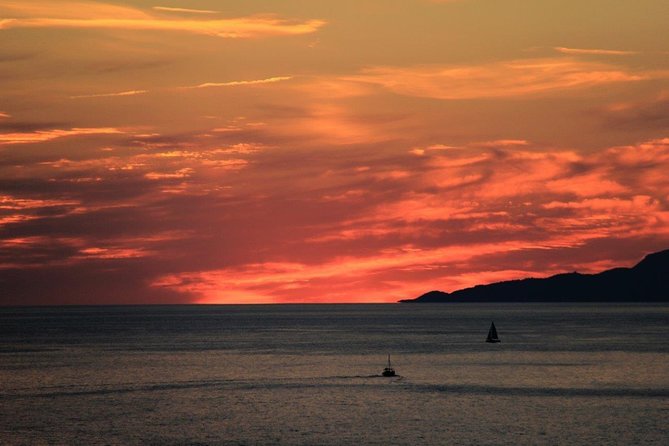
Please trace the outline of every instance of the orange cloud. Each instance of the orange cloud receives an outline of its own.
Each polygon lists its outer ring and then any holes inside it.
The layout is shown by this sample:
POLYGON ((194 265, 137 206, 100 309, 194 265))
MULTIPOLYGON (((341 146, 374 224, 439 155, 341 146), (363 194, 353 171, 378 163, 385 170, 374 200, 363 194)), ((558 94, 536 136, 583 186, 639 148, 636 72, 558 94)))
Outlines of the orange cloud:
POLYGON ((115 97, 120 97, 140 95, 148 93, 148 90, 131 90, 129 91, 125 91, 113 93, 90 94, 86 95, 82 95, 70 96, 70 99, 81 99, 92 98, 115 97))
POLYGON ((95 135, 104 134, 121 134, 125 132, 116 128, 73 128, 69 130, 56 129, 40 131, 16 133, 10 133, 0 134, 0 145, 21 144, 36 143, 48 141, 59 138, 75 136, 95 135))
POLYGON ((177 18, 164 18, 136 8, 89 2, 60 2, 56 5, 45 2, 26 3, 10 2, 0 5, 0 12, 4 12, 5 16, 13 17, 0 20, 0 29, 23 28, 60 28, 105 29, 160 31, 175 31, 227 38, 244 38, 306 34, 315 32, 325 24, 323 20, 292 21, 266 16, 256 16, 222 19, 202 19, 198 20, 177 18))
MULTIPOLYGON (((669 166, 669 139, 660 139, 588 153, 534 147, 525 140, 496 140, 453 146, 424 144, 424 157, 413 157, 399 146, 393 156, 369 167, 367 158, 344 163, 339 172, 333 166, 321 175, 292 175, 301 169, 278 171, 278 176, 291 176, 290 185, 276 182, 256 166, 268 161, 278 166, 276 151, 241 143, 201 150, 196 143, 148 134, 136 141, 143 149, 130 155, 83 161, 60 160, 41 162, 37 167, 67 181, 78 171, 90 179, 92 172, 110 182, 116 176, 141 180, 131 186, 149 187, 139 198, 112 203, 139 206, 181 224, 178 208, 170 209, 171 202, 187 203, 195 215, 187 215, 188 227, 199 233, 200 206, 206 207, 205 226, 226 227, 226 240, 218 239, 202 229, 207 251, 245 249, 246 240, 268 247, 256 261, 229 255, 230 264, 205 258, 195 235, 179 243, 152 241, 143 236, 110 238, 94 236, 69 245, 58 261, 73 264, 158 258, 181 259, 185 251, 203 259, 193 266, 180 262, 192 271, 159 270, 150 280, 152 291, 183 293, 202 303, 393 301, 436 287, 451 290, 476 283, 562 271, 563 267, 532 263, 537 259, 567 250, 615 239, 669 236, 669 182, 664 174, 669 166), (219 164, 249 167, 224 178, 212 170, 219 164), (237 212, 250 212, 256 227, 237 217, 237 212), (230 248, 230 242, 243 233, 241 246, 230 248), (246 156, 259 156, 258 164, 241 159, 246 156), (104 176, 104 169, 114 170, 114 175, 104 176), (268 184, 284 184, 276 191, 268 184)), ((19 225, 36 215, 64 215, 64 212, 31 212, 49 204, 38 201, 19 203, 9 196, 0 224, 19 225)), ((91 213, 97 203, 64 203, 72 216, 91 213)), ((14 252, 27 243, 17 235, 9 242, 14 252)), ((56 260, 38 261, 39 265, 53 265, 56 260)), ((0 264, 17 266, 0 258, 0 264)))
POLYGON ((387 140, 392 138, 391 128, 386 132, 380 132, 378 126, 373 126, 360 117, 355 115, 348 107, 336 103, 322 102, 317 101, 312 104, 298 116, 291 116, 287 118, 277 117, 271 130, 276 135, 282 137, 293 137, 299 134, 305 139, 301 142, 307 141, 312 144, 319 143, 331 145, 350 144, 364 144, 387 140))
MULTIPOLYGON (((251 264, 236 268, 167 275, 156 280, 152 285, 194 294, 200 297, 198 303, 242 303, 269 302, 272 291, 286 291, 297 293, 300 289, 309 287, 313 282, 331 279, 351 281, 362 279, 379 271, 400 270, 426 264, 458 262, 469 260, 478 256, 527 248, 527 244, 510 241, 505 243, 461 246, 453 246, 430 250, 415 249, 410 247, 380 253, 378 256, 352 258, 340 258, 328 263, 311 265, 299 263, 271 263, 251 264)), ((390 296, 387 292, 366 294, 362 299, 369 302, 395 301, 406 290, 400 289, 390 296)), ((300 302, 340 302, 341 297, 336 291, 332 294, 322 293, 300 302)), ((362 298, 353 296, 354 300, 360 302, 362 298)))
POLYGON ((7 215, 0 217, 0 226, 10 224, 14 224, 37 219, 37 217, 33 216, 26 215, 20 214, 10 214, 12 215, 7 215))
POLYGON ((626 55, 633 55, 638 53, 634 51, 615 50, 597 49, 584 49, 561 47, 554 47, 553 49, 558 52, 565 54, 576 55, 613 55, 617 56, 626 55))
POLYGON ((182 13, 203 14, 216 14, 220 11, 208 10, 193 9, 183 8, 168 7, 158 6, 154 6, 152 9, 159 11, 170 12, 182 13))
POLYGON ((405 67, 375 67, 366 69, 360 75, 344 78, 379 86, 401 95, 451 100, 468 99, 520 97, 542 95, 614 83, 633 82, 650 79, 660 76, 666 77, 666 73, 634 72, 617 66, 601 63, 588 62, 567 58, 543 58, 490 63, 479 65, 446 66, 440 65, 405 67))
POLYGON ((292 79, 292 76, 278 76, 264 79, 254 80, 228 81, 229 82, 216 83, 210 82, 188 87, 181 87, 187 89, 196 89, 218 87, 244 86, 251 85, 258 85, 274 83, 288 80, 292 79))
MULTIPOLYGON (((482 150, 478 143, 459 150, 451 150, 420 159, 422 175, 411 169, 411 177, 385 180, 403 182, 395 199, 379 201, 357 217, 344 221, 310 240, 315 243, 325 243, 397 239, 426 241, 437 244, 451 231, 461 237, 469 232, 478 233, 477 239, 500 236, 504 240, 515 237, 526 237, 539 245, 555 247, 572 247, 607 237, 628 237, 656 235, 669 233, 669 213, 666 202, 669 198, 669 181, 665 173, 669 168, 669 139, 659 139, 631 146, 614 148, 588 154, 564 150, 539 150, 493 147, 482 150), (647 191, 647 195, 639 194, 640 190, 647 191)), ((368 192, 364 197, 368 201, 372 195, 368 192)))
MULTIPOLYGON (((221 170, 240 170, 249 164, 248 160, 240 158, 241 155, 250 155, 261 149, 260 147, 247 144, 238 144, 228 147, 194 150, 175 150, 157 151, 149 145, 150 153, 141 153, 130 156, 117 156, 78 160, 73 160, 65 158, 53 161, 45 161, 32 168, 33 174, 44 173, 42 168, 47 167, 54 170, 56 177, 49 180, 55 182, 75 182, 79 183, 104 181, 109 172, 122 172, 131 173, 149 180, 158 181, 181 179, 185 180, 193 176, 197 171, 217 173, 221 170), (92 171, 98 175, 91 176, 92 171)), ((185 188, 181 193, 187 192, 185 188)))
POLYGON ((606 151, 605 156, 614 158, 619 163, 624 166, 630 167, 637 166, 656 166, 662 164, 669 164, 669 138, 662 138, 645 142, 637 145, 633 145, 617 147, 612 148, 606 151))
POLYGON ((529 144, 528 140, 514 139, 499 139, 501 140, 486 141, 472 144, 472 146, 489 147, 505 147, 524 146, 528 146, 529 144))
POLYGON ((171 173, 157 172, 149 172, 144 175, 147 179, 153 180, 172 179, 186 178, 191 176, 193 172, 193 168, 183 168, 171 173))
POLYGON ((3 1, 0 5, 0 10, 5 17, 25 18, 34 17, 45 17, 79 19, 87 19, 97 17, 115 17, 121 19, 146 19, 150 17, 147 13, 135 8, 105 3, 89 1, 60 1, 56 2, 44 1, 22 1, 3 1))
POLYGON ((655 199, 649 196, 638 195, 634 196, 629 199, 613 198, 595 198, 572 202, 553 202, 543 205, 547 209, 565 208, 574 209, 585 209, 603 211, 607 211, 605 215, 614 218, 618 216, 618 213, 634 213, 640 215, 647 212, 660 209, 659 202, 655 199))
POLYGON ((571 176, 564 178, 552 180, 546 183, 546 187, 548 191, 553 191, 557 193, 564 193, 566 192, 585 197, 621 194, 627 192, 628 188, 624 187, 616 181, 606 177, 605 172, 593 172, 588 174, 571 176))
POLYGON ((144 257, 150 254, 150 252, 140 248, 109 248, 91 247, 78 250, 85 259, 124 259, 144 257))
POLYGON ((545 183, 550 180, 559 179, 568 174, 570 164, 581 159, 576 153, 567 151, 561 152, 543 152, 513 151, 505 153, 501 159, 492 157, 489 165, 478 167, 487 170, 486 181, 479 185, 472 195, 478 198, 487 200, 541 193, 546 191, 545 183))
POLYGON ((74 206, 79 204, 80 202, 76 200, 64 200, 50 199, 46 200, 36 199, 19 198, 7 195, 0 195, 0 210, 18 210, 35 209, 59 206, 74 206))

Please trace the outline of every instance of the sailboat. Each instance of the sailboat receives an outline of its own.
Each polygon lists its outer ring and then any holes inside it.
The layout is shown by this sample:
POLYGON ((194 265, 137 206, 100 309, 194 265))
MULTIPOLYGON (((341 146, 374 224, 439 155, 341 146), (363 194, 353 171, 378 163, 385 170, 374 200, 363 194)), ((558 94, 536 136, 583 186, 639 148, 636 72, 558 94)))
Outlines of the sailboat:
POLYGON ((486 339, 486 342, 491 343, 497 343, 501 342, 501 341, 498 336, 496 328, 494 324, 494 322, 492 322, 486 339))
POLYGON ((387 367, 385 367, 382 373, 382 376, 387 377, 391 377, 396 376, 396 371, 392 368, 390 360, 390 355, 388 355, 388 360, 387 367))

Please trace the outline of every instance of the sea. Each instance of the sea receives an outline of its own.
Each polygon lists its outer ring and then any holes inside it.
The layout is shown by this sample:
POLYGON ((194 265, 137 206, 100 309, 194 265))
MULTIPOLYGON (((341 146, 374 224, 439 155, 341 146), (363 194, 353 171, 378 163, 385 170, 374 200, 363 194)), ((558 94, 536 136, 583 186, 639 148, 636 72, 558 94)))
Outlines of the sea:
POLYGON ((669 304, 443 304, 327 305, 11 307, 0 308, 0 445, 626 445, 669 445, 669 304), (492 321, 496 326, 502 343, 484 343, 492 321), (380 376, 389 356, 398 376, 390 378, 380 376))

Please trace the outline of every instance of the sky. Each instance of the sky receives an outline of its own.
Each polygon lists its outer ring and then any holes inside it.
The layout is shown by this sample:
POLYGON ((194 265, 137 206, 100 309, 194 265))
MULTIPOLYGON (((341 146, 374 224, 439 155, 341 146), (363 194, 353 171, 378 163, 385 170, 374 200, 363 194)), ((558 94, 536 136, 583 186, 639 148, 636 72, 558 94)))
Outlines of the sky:
POLYGON ((669 43, 665 36, 669 2, 660 0, 195 0, 60 1, 0 0, 0 305, 70 304, 392 302, 436 289, 450 291, 482 283, 570 271, 590 273, 618 266, 631 266, 648 253, 669 248, 669 43))

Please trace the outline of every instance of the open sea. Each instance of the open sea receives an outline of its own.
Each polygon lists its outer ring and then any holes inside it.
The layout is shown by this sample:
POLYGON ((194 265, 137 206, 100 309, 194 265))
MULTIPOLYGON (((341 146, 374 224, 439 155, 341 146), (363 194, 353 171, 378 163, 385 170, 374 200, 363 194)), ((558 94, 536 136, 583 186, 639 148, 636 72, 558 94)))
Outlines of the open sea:
POLYGON ((453 304, 67 307, 0 308, 0 445, 445 445, 604 445, 669 444, 669 305, 627 304, 513 304, 453 304), (389 354, 399 376, 394 378, 379 377, 389 354), (495 322, 502 343, 484 343, 491 321, 495 322))

